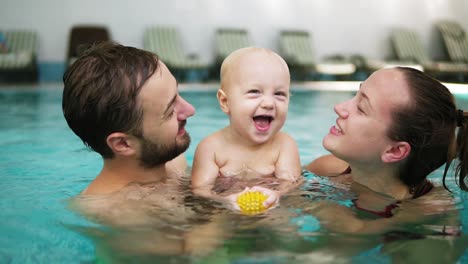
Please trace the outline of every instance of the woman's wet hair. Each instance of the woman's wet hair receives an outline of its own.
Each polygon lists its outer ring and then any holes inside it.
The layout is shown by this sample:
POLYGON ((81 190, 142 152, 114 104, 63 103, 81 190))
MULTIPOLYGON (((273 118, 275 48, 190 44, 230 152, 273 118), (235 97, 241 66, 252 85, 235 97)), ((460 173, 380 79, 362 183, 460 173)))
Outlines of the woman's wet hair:
MULTIPOLYGON (((393 121, 388 131, 388 136, 391 140, 408 142, 411 146, 411 151, 408 158, 404 162, 400 169, 400 179, 412 190, 416 190, 421 186, 425 185, 427 176, 447 162, 451 155, 452 145, 456 139, 455 132, 457 125, 457 111, 453 95, 445 86, 435 79, 416 69, 404 67, 396 68, 403 74, 411 97, 408 104, 397 109, 393 114, 393 121)), ((458 183, 461 189, 468 190, 465 180, 468 163, 468 155, 465 142, 467 136, 466 122, 463 121, 458 133, 457 152, 460 161, 455 174, 458 179, 458 183)), ((443 181, 446 188, 445 182, 446 176, 444 173, 443 181)))
POLYGON ((143 115, 141 107, 138 103, 137 97, 144 84, 155 72, 158 68, 158 58, 155 54, 142 50, 110 42, 105 42, 94 46, 84 52, 70 67, 63 76, 64 85, 62 107, 65 118, 69 126, 84 143, 105 158, 112 158, 114 154, 107 144, 106 139, 111 133, 120 132, 141 136, 142 132, 141 124, 143 115))

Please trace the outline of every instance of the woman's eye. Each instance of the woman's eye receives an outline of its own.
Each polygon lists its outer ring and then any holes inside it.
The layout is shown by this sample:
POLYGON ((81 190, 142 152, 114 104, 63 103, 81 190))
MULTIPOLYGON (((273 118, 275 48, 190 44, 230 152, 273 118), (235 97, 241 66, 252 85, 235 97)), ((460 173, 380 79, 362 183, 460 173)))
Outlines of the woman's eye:
POLYGON ((261 92, 257 89, 252 89, 247 91, 249 92, 247 93, 250 93, 257 94, 261 92))

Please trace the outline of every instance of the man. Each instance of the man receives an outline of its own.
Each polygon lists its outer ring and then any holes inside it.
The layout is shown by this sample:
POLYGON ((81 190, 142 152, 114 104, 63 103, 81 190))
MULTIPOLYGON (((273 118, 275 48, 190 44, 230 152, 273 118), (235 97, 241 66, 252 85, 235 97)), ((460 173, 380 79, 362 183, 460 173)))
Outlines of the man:
POLYGON ((112 43, 105 43, 89 49, 76 61, 64 75, 63 108, 63 112, 69 126, 84 143, 103 157, 104 165, 100 173, 82 193, 84 195, 109 194, 120 190, 132 182, 144 183, 153 182, 164 182, 169 175, 184 172, 186 164, 183 153, 190 145, 190 137, 184 128, 187 118, 194 114, 194 108, 178 94, 177 82, 166 66, 155 54, 134 48, 112 43))
POLYGON ((65 118, 69 126, 84 143, 103 157, 104 162, 102 170, 83 192, 73 199, 70 204, 76 210, 89 217, 114 226, 145 224, 155 220, 152 212, 147 209, 156 204, 162 208, 175 208, 187 212, 183 205, 184 193, 180 192, 184 188, 182 179, 187 177, 185 170, 187 165, 183 153, 190 145, 190 138, 185 129, 186 119, 194 114, 194 108, 179 95, 176 80, 165 65, 155 54, 142 50, 113 43, 103 43, 89 49, 68 69, 63 78, 64 84, 62 107, 65 118))
POLYGON ((124 258, 129 254, 133 256, 151 254, 177 255, 199 251, 199 247, 205 247, 203 243, 198 243, 197 236, 180 228, 181 224, 187 224, 194 215, 193 210, 184 205, 184 200, 189 189, 184 152, 190 144, 190 137, 184 128, 188 117, 194 115, 195 109, 179 95, 176 80, 166 66, 155 54, 142 50, 113 43, 102 43, 91 48, 81 55, 67 71, 63 77, 64 85, 62 106, 65 118, 69 126, 86 145, 103 157, 104 163, 102 170, 82 193, 71 200, 70 207, 94 221, 112 227, 112 232, 105 233, 92 227, 80 231, 95 241, 101 251, 99 258, 124 258))

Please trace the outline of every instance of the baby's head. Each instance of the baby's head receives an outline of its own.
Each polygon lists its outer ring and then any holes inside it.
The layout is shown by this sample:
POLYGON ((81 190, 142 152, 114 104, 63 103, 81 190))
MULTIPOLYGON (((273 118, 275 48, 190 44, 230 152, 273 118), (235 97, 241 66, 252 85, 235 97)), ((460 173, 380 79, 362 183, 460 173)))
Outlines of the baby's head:
POLYGON ((217 96, 222 110, 229 115, 230 121, 230 126, 245 138, 249 138, 254 142, 259 143, 264 142, 281 129, 285 121, 287 114, 289 102, 290 76, 288 67, 285 61, 277 54, 270 50, 262 48, 249 47, 233 51, 224 61, 221 67, 221 87, 218 91, 217 96))
POLYGON ((249 81, 257 81, 262 82, 271 81, 272 77, 277 77, 283 81, 287 81, 289 89, 290 78, 289 69, 283 58, 273 51, 268 49, 255 47, 247 47, 236 50, 226 57, 221 66, 220 75, 221 85, 221 89, 227 92, 232 86, 239 82, 249 81))

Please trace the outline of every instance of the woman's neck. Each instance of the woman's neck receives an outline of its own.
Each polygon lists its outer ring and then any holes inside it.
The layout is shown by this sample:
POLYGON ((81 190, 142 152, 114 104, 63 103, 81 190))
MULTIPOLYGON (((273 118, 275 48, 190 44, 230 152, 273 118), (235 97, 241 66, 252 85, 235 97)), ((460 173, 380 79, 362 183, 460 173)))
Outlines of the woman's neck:
POLYGON ((353 181, 362 185, 376 192, 384 194, 392 197, 398 200, 403 200, 413 197, 410 193, 409 187, 404 184, 398 177, 396 170, 392 167, 379 167, 374 169, 367 166, 366 168, 356 167, 351 166, 352 171, 351 174, 353 181))

